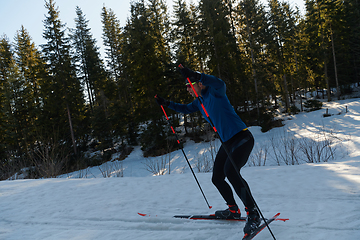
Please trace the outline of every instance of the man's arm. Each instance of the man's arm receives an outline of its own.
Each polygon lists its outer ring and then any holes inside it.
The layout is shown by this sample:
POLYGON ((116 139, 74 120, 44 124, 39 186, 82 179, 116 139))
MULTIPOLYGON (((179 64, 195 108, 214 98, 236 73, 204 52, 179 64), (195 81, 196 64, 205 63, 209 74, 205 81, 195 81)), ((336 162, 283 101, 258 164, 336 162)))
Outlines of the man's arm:
POLYGON ((205 86, 209 86, 210 88, 211 94, 212 94, 216 96, 225 96, 226 92, 226 86, 224 82, 220 79, 212 75, 208 75, 203 73, 202 72, 200 82, 205 86))
POLYGON ((170 103, 168 107, 178 112, 186 114, 192 113, 198 111, 199 111, 199 109, 196 103, 197 99, 192 102, 186 105, 187 104, 182 104, 176 103, 172 101, 170 101, 170 103))

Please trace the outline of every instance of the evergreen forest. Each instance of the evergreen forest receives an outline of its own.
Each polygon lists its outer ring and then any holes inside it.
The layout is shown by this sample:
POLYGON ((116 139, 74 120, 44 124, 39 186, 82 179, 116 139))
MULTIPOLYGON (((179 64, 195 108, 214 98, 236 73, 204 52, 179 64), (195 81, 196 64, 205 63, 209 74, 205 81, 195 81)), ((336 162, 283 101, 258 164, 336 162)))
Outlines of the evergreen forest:
MULTIPOLYGON (((29 32, 22 26, 11 41, 6 35, 0 36, 0 180, 10 178, 14 173, 27 169, 30 178, 50 177, 103 163, 110 160, 112 154, 119 151, 121 159, 131 152, 134 146, 140 146, 145 157, 160 155, 175 150, 178 146, 162 112, 154 98, 156 94, 178 103, 190 103, 193 99, 186 90, 185 82, 178 70, 178 65, 182 64, 193 70, 217 76, 226 83, 228 97, 235 110, 248 126, 259 125, 265 131, 271 128, 276 111, 295 113, 305 110, 309 91, 316 94, 312 97, 328 101, 340 99, 352 91, 352 87, 360 82, 360 0, 305 0, 306 11, 302 14, 297 8, 292 8, 287 1, 269 0, 264 4, 258 0, 199 0, 191 5, 184 0, 174 0, 173 9, 169 9, 163 0, 135 0, 131 2, 130 12, 126 23, 122 27, 113 10, 104 6, 101 10, 102 36, 105 57, 101 58, 99 44, 94 38, 88 25, 89 21, 80 6, 76 7, 75 29, 67 29, 61 19, 60 9, 54 0, 45 0, 46 15, 43 20, 43 37, 47 43, 36 47, 29 32)), ((166 108, 172 127, 182 126, 183 137, 188 137, 195 141, 203 141, 210 128, 199 113, 185 116, 166 108)))

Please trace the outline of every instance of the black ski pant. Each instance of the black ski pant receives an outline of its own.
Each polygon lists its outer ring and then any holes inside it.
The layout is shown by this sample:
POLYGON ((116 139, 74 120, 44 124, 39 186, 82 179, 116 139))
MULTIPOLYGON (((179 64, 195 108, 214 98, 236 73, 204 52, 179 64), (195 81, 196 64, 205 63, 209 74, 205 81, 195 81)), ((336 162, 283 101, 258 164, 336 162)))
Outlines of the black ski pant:
POLYGON ((228 157, 228 156, 222 145, 219 150, 215 159, 213 170, 212 181, 228 205, 236 205, 232 190, 228 183, 225 180, 226 177, 230 183, 239 197, 247 208, 251 208, 255 206, 254 202, 252 200, 251 193, 247 182, 243 179, 241 175, 239 176, 240 169, 245 165, 253 148, 254 144, 254 138, 249 130, 245 130, 238 133, 229 140, 224 143, 231 155, 236 165, 236 170, 228 157), (245 190, 248 189, 249 191, 245 190))

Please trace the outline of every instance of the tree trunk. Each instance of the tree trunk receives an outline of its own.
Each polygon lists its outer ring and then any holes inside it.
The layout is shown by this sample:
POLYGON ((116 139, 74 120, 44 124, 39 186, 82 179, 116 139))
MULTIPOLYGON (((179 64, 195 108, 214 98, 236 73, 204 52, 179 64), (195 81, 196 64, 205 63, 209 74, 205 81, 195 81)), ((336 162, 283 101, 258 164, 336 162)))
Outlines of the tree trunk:
POLYGON ((338 82, 338 76, 337 72, 336 59, 334 43, 333 34, 331 26, 330 27, 331 35, 332 49, 334 65, 335 75, 336 85, 337 91, 336 95, 337 95, 338 100, 340 100, 340 94, 341 94, 338 82))
POLYGON ((68 103, 66 103, 67 113, 69 120, 70 131, 73 145, 75 155, 77 155, 77 151, 75 139, 74 134, 72 123, 72 121, 69 107, 68 103))
POLYGON ((259 118, 260 116, 259 107, 258 92, 257 81, 257 77, 255 67, 255 62, 254 53, 253 49, 251 36, 250 31, 249 23, 248 18, 246 13, 246 25, 250 47, 252 63, 252 74, 253 74, 255 89, 256 99, 257 113, 259 118))

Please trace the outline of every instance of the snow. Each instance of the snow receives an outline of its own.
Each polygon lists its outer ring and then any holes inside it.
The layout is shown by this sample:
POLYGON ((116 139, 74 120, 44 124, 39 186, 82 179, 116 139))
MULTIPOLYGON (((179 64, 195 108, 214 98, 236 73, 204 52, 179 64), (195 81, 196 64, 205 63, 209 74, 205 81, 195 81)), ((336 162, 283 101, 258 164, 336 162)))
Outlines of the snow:
MULTIPOLYGON (((217 221, 198 221, 171 218, 175 214, 207 214, 226 207, 221 197, 211 182, 211 173, 200 173, 194 168, 197 177, 212 208, 208 209, 205 201, 189 169, 181 151, 171 153, 171 174, 156 176, 146 170, 144 163, 148 161, 156 161, 162 157, 144 159, 138 147, 122 162, 114 161, 100 167, 91 168, 52 179, 0 181, 0 240, 35 239, 108 239, 170 239, 175 240, 194 239, 241 239, 244 223, 217 221), (138 212, 151 215, 146 217, 138 216, 138 212), (111 175, 110 179, 103 176, 104 171, 111 175), (120 172, 124 177, 118 177, 120 172)), ((302 162, 298 165, 277 164, 273 156, 269 156, 264 167, 251 164, 242 169, 242 174, 249 184, 256 200, 263 213, 267 218, 281 211, 281 218, 290 218, 287 222, 278 221, 271 223, 270 227, 277 239, 346 240, 360 239, 360 124, 360 99, 351 99, 334 102, 325 103, 322 110, 285 117, 284 127, 273 129, 266 133, 262 133, 259 127, 249 127, 256 140, 255 152, 286 134, 297 139, 306 139, 331 133, 335 140, 333 148, 337 147, 336 158, 327 162, 313 163, 302 162), (332 116, 323 118, 326 107, 332 116)), ((185 152, 194 167, 196 159, 210 156, 209 143, 194 143, 190 141, 185 144, 185 152)), ((268 230, 264 229, 255 239, 272 239, 268 230)), ((215 140, 215 145, 218 149, 219 143, 215 140)), ((236 198, 242 209, 240 200, 236 198)))

